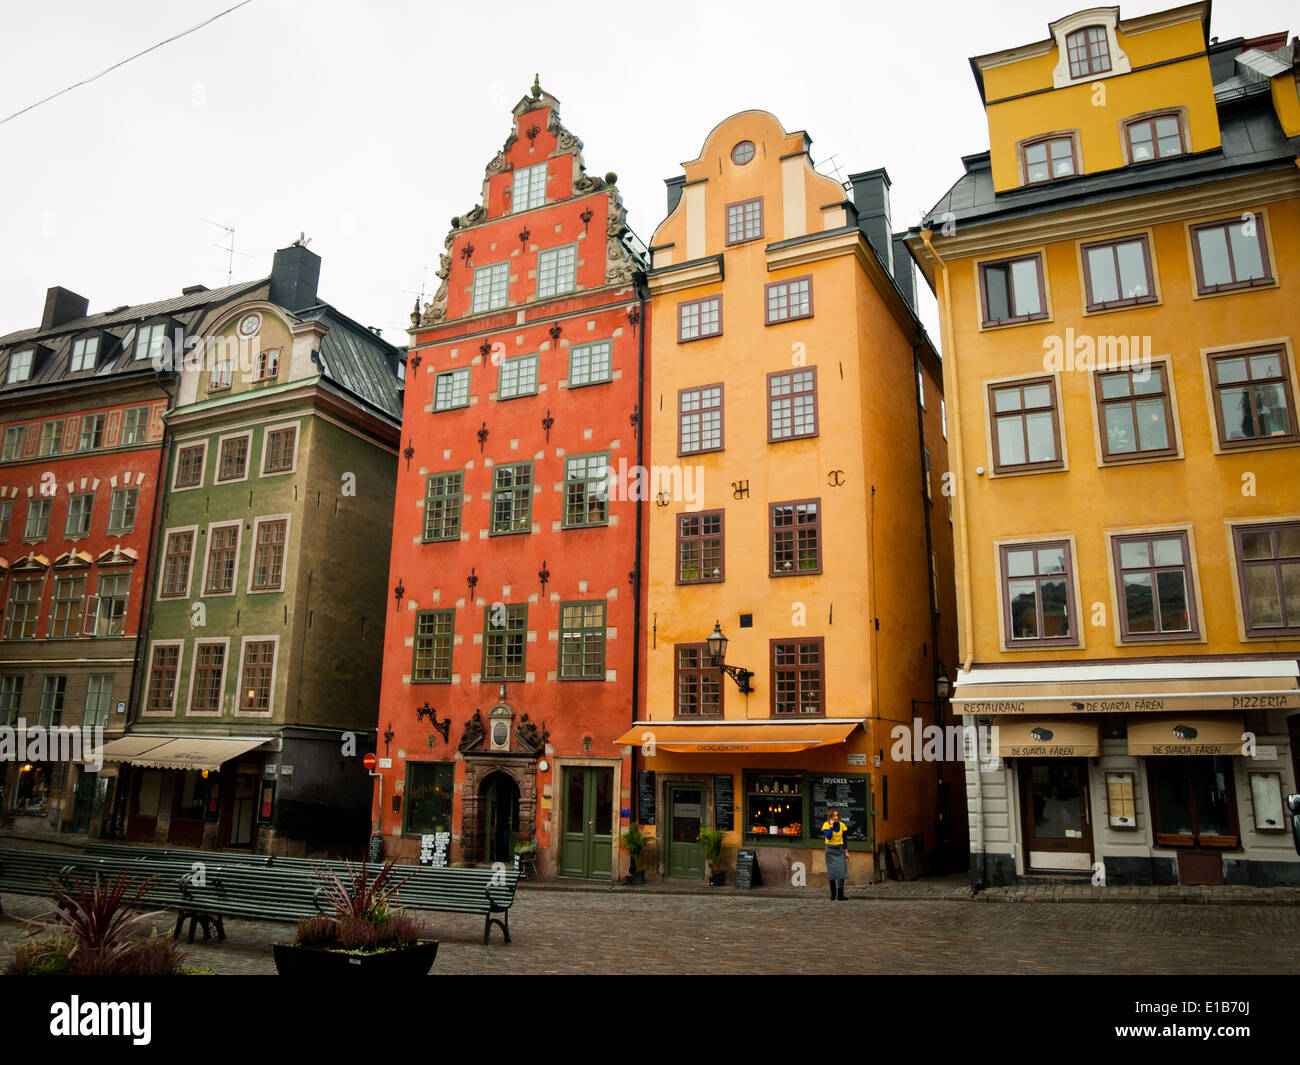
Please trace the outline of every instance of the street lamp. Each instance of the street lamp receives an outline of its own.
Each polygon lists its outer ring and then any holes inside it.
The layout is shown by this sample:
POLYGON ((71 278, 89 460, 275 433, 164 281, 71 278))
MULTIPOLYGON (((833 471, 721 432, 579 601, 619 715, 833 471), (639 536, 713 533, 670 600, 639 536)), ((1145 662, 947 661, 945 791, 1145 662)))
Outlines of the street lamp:
POLYGON ((715 628, 708 638, 706 642, 711 663, 735 681, 741 694, 748 694, 754 692, 750 682, 753 675, 752 671, 725 664, 725 655, 729 641, 720 628, 720 622, 715 621, 715 628))

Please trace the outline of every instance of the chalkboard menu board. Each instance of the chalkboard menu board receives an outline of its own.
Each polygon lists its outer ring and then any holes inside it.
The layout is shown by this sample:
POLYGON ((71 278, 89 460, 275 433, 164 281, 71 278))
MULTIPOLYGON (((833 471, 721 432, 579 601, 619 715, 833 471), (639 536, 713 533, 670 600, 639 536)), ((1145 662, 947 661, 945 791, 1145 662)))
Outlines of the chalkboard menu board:
POLYGON ((371 836, 369 845, 368 858, 368 862, 378 862, 382 860, 383 846, 383 839, 381 835, 376 834, 371 836))
POLYGON ((762 880, 757 861, 757 851, 750 849, 743 849, 738 851, 735 884, 738 889, 747 889, 757 886, 762 886, 762 880))
POLYGON ((719 830, 729 831, 734 829, 734 777, 730 774, 714 775, 714 786, 715 827, 719 830))
POLYGON ((869 775, 844 775, 840 776, 814 776, 809 779, 809 790, 811 802, 810 833, 816 838, 821 838, 821 826, 827 819, 827 813, 831 806, 839 810, 841 820, 846 825, 848 838, 858 840, 868 839, 870 830, 870 800, 869 775))
POLYGON ((641 770, 639 774, 638 789, 638 823, 652 825, 656 823, 655 817, 656 813, 655 772, 650 770, 641 770))

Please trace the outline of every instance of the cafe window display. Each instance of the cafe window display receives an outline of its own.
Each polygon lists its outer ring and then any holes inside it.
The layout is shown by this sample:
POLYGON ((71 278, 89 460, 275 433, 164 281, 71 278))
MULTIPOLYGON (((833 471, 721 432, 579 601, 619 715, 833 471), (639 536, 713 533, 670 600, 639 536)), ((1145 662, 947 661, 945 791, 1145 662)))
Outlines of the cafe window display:
POLYGON ((49 765, 36 763, 24 763, 20 768, 13 807, 13 813, 36 815, 44 813, 48 802, 51 774, 49 765))
POLYGON ((408 762, 406 783, 403 797, 406 816, 405 834, 424 834, 450 832, 451 828, 455 768, 453 763, 425 762, 408 762))
POLYGON ((845 838, 850 843, 871 845, 870 774, 826 774, 750 773, 745 775, 745 836, 748 841, 788 841, 802 846, 819 845, 823 842, 821 827, 828 817, 829 808, 837 808, 845 828, 845 838))
POLYGON ((804 834, 804 780, 800 775, 746 774, 746 835, 751 838, 795 838, 802 841, 804 834))

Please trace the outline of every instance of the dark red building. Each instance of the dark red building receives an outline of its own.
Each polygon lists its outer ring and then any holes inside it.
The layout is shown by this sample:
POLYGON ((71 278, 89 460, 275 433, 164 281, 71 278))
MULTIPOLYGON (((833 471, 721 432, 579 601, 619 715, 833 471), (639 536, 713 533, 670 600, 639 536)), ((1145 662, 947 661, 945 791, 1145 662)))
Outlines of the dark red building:
POLYGON ((608 879, 618 875, 620 823, 630 804, 631 766, 614 740, 632 723, 636 661, 639 502, 628 488, 640 451, 645 310, 635 279, 644 265, 644 248, 627 227, 615 175, 590 176, 583 167, 582 143, 559 123, 558 101, 536 85, 514 108, 511 136, 486 168, 481 203, 453 222, 442 256, 439 293, 413 318, 392 551, 393 612, 386 627, 378 801, 386 854, 414 859, 424 836, 446 834, 450 861, 510 861, 516 848, 536 843, 541 874, 608 879), (607 469, 628 473, 610 481, 607 469))

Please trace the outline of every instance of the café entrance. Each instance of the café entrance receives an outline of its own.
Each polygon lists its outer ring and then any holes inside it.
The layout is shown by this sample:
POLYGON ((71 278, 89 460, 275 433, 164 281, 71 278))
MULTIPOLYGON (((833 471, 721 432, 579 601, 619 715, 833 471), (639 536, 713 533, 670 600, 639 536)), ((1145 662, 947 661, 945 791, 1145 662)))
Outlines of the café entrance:
POLYGON ((1089 810, 1087 761, 1082 759, 1044 758, 1040 759, 1021 759, 1019 769, 1024 840, 1028 872, 1072 871, 1083 872, 1091 869, 1093 858, 1093 844, 1089 810))
POLYGON ((667 788, 669 801, 668 820, 670 835, 664 871, 667 877, 698 880, 704 878, 704 859, 698 844, 699 834, 703 823, 704 791, 702 785, 672 784, 667 788))

